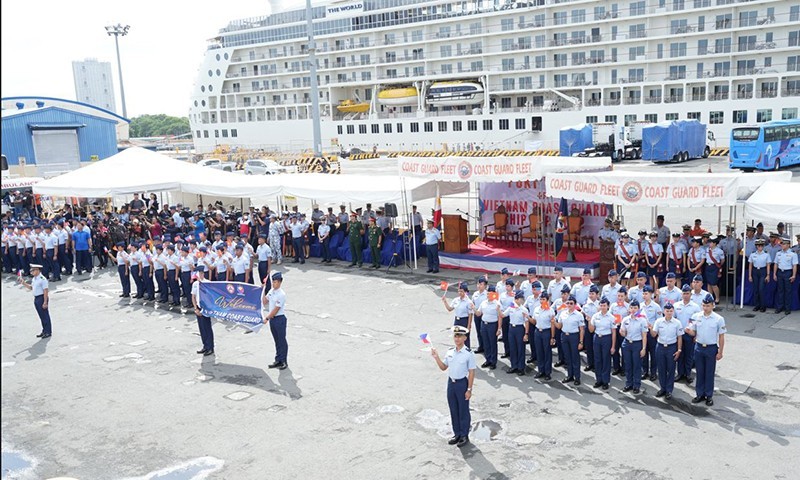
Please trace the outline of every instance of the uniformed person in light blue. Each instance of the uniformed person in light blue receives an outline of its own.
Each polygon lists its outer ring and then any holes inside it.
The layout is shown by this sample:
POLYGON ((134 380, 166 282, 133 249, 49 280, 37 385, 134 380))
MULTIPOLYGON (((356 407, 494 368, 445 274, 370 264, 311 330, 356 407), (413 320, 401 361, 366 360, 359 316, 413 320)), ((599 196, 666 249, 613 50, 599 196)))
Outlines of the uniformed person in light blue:
POLYGON ((533 283, 538 282, 537 269, 534 267, 529 267, 527 273, 527 279, 521 283, 519 288, 524 292, 526 299, 533 294, 532 287, 533 283))
MULTIPOLYGON (((662 310, 659 304, 652 299, 653 289, 650 285, 646 285, 643 290, 643 300, 640 304, 640 312, 645 315, 649 329, 651 329, 655 322, 662 314, 662 310)), ((650 341, 647 345, 647 354, 643 359, 642 365, 643 371, 642 379, 645 380, 649 378, 654 381, 657 380, 657 367, 655 355, 655 342, 650 341)))
POLYGON ((427 220, 427 229, 424 231, 425 239, 426 254, 428 263, 428 268, 427 273, 439 273, 439 257, 438 252, 439 242, 441 239, 441 233, 438 228, 434 228, 434 222, 431 220, 427 220))
MULTIPOLYGON (((486 288, 488 281, 483 275, 477 279, 477 290, 473 293, 471 299, 475 310, 488 298, 488 292, 486 288)), ((475 315, 473 309, 473 319, 475 327, 475 332, 478 339, 479 348, 474 351, 477 354, 484 353, 482 333, 482 322, 480 317, 475 315)))
POLYGON ((488 287, 487 299, 482 302, 475 311, 476 318, 480 318, 482 323, 482 331, 483 343, 485 351, 484 356, 486 360, 481 366, 483 368, 495 369, 497 362, 497 340, 501 334, 501 326, 497 323, 500 319, 499 309, 500 305, 499 300, 490 300, 488 295, 496 294, 496 288, 493 284, 488 287))
POLYGON ((646 317, 639 310, 640 306, 638 301, 634 300, 629 304, 629 315, 624 318, 620 325, 620 334, 624 340, 622 343, 622 350, 624 361, 624 365, 626 376, 626 384, 623 390, 625 392, 633 390, 633 394, 639 394, 641 384, 642 360, 647 352, 647 334, 649 330, 646 317))
POLYGON ((674 306, 669 302, 664 305, 664 316, 656 321, 650 332, 656 343, 656 358, 660 390, 656 393, 656 397, 663 397, 667 400, 671 400, 674 387, 676 363, 682 352, 683 336, 684 330, 679 320, 674 317, 674 306))
POLYGON ((530 321, 534 328, 534 340, 538 370, 538 372, 535 378, 543 378, 548 381, 551 379, 552 367, 552 348, 555 344, 555 323, 552 321, 556 313, 549 304, 549 294, 543 291, 540 296, 540 301, 532 313, 530 321))
POLYGON ((503 315, 503 311, 514 304, 514 298, 515 294, 514 290, 515 282, 510 278, 505 281, 504 290, 499 296, 499 306, 500 326, 502 333, 502 342, 504 346, 504 352, 501 358, 506 358, 510 357, 509 331, 509 320, 503 315))
POLYGON ((619 334, 619 330, 621 325, 622 319, 628 315, 630 307, 627 301, 628 289, 623 285, 618 291, 615 300, 607 299, 611 302, 609 311, 615 317, 615 328, 617 331, 617 339, 615 351, 612 355, 612 375, 620 375, 624 374, 622 362, 623 360, 621 350, 623 339, 619 334))
POLYGON ((776 304, 776 313, 781 313, 783 310, 787 315, 791 313, 792 301, 792 284, 796 280, 798 265, 798 254, 790 250, 790 239, 784 236, 781 240, 781 246, 782 250, 776 253, 774 259, 774 267, 773 280, 777 282, 776 304))
POLYGON ((603 286, 601 293, 600 298, 607 298, 611 302, 616 301, 618 292, 622 286, 622 285, 618 283, 618 274, 617 270, 612 269, 607 273, 609 283, 603 286))
POLYGON ((443 371, 448 370, 447 396, 454 436, 447 443, 463 448, 469 441, 468 435, 470 430, 471 417, 469 408, 469 402, 471 398, 476 366, 475 354, 464 344, 469 331, 464 327, 454 325, 453 330, 455 347, 450 348, 442 360, 435 348, 431 348, 431 354, 439 367, 443 371))
POLYGON ((599 311, 593 314, 588 324, 588 330, 593 334, 594 344, 593 349, 596 380, 594 387, 608 390, 610 381, 611 367, 611 357, 615 350, 616 344, 616 328, 614 316, 609 312, 610 302, 605 298, 599 300, 599 311))
POLYGON ((628 301, 636 300, 640 303, 644 301, 643 292, 646 285, 647 279, 647 273, 641 271, 636 274, 636 285, 628 289, 628 301))
POLYGON ((755 247, 755 251, 748 256, 748 279, 751 283, 753 287, 753 300, 754 306, 753 311, 766 312, 765 289, 766 285, 770 280, 770 271, 772 264, 770 260, 770 255, 763 250, 767 242, 763 239, 758 239, 754 241, 755 247))
POLYGON ((589 322, 594 314, 599 311, 599 294, 600 290, 597 285, 592 284, 588 289, 588 297, 584 303, 578 303, 580 310, 584 317, 584 325, 585 329, 584 338, 584 348, 583 350, 586 355, 587 364, 583 371, 591 371, 595 369, 594 348, 594 334, 588 328, 589 322))
POLYGON ((267 367, 270 368, 277 368, 282 370, 288 367, 288 344, 286 336, 287 320, 285 313, 286 295, 282 288, 282 276, 281 272, 277 272, 272 275, 272 288, 267 294, 265 286, 262 290, 262 308, 263 324, 269 323, 270 329, 274 339, 276 352, 274 362, 267 367))
POLYGON ((583 350, 584 334, 584 318, 582 314, 576 310, 577 304, 576 300, 574 296, 569 296, 565 302, 566 308, 555 317, 556 327, 562 331, 562 346, 567 369, 567 377, 561 381, 565 383, 573 382, 576 386, 580 385, 581 374, 580 363, 580 351, 583 350))
POLYGON ((659 288, 657 294, 657 299, 662 308, 667 303, 673 304, 681 300, 681 289, 676 285, 677 281, 677 276, 672 272, 668 272, 665 277, 666 286, 659 288))
POLYGON ((680 287, 680 280, 686 267, 686 256, 687 248, 685 244, 681 239, 681 234, 677 232, 672 234, 672 242, 666 248, 667 268, 667 272, 675 274, 678 282, 678 287, 680 287))
POLYGON ((511 366, 507 372, 509 374, 525 375, 525 346, 528 342, 528 334, 529 316, 528 311, 525 307, 525 297, 523 291, 517 290, 514 295, 514 303, 510 306, 504 309, 502 313, 503 319, 507 318, 509 323, 509 335, 510 357, 511 366))
POLYGON ((587 301, 589 297, 589 291, 593 284, 591 280, 592 270, 589 268, 584 268, 582 274, 581 281, 574 284, 571 289, 571 295, 575 296, 578 305, 583 306, 587 301))
POLYGON ((695 275, 692 280, 691 285, 692 289, 691 300, 698 305, 702 305, 703 301, 709 293, 709 292, 702 288, 704 280, 701 275, 695 275))
POLYGON ((35 337, 42 338, 49 338, 52 333, 49 303, 49 283, 46 277, 42 273, 42 265, 31 263, 29 267, 33 278, 30 283, 26 282, 22 276, 18 276, 19 282, 26 288, 34 294, 34 305, 42 326, 42 331, 35 337))
POLYGON ((709 244, 706 253, 706 259, 705 280, 710 292, 714 296, 716 303, 719 303, 720 295, 719 282, 725 270, 725 265, 726 259, 723 251, 718 245, 721 237, 710 237, 709 244))
MULTIPOLYGON (((475 307, 469 296, 468 284, 464 281, 458 285, 458 292, 456 297, 449 302, 446 297, 446 291, 442 298, 442 303, 448 312, 454 312, 455 317, 452 325, 462 326, 466 328, 469 333, 472 325, 472 319, 475 307)), ((468 332, 465 344, 470 348, 470 337, 468 332)))
POLYGON ((687 384, 691 384, 693 380, 691 372, 694 366, 694 338, 684 331, 685 329, 691 321, 692 316, 702 310, 700 306, 692 301, 692 288, 687 284, 682 286, 682 298, 680 302, 673 304, 675 317, 680 321, 681 326, 684 330, 683 337, 683 351, 677 362, 677 376, 676 381, 684 380, 687 384))
POLYGON ((708 407, 714 405, 713 396, 716 362, 722 359, 725 342, 726 327, 724 318, 713 311, 714 307, 714 299, 709 293, 703 301, 702 311, 694 315, 690 323, 684 331, 695 338, 695 363, 697 372, 696 391, 696 397, 692 399, 692 403, 699 403, 704 401, 708 407))

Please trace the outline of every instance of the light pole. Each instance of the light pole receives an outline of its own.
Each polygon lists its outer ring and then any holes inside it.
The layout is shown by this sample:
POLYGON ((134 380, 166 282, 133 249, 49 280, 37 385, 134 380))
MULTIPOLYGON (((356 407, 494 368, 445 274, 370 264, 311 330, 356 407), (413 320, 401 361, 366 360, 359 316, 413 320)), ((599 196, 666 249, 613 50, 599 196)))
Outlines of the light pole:
POLYGON ((319 91, 317 79, 316 60, 316 46, 314 36, 311 0, 306 0, 306 22, 309 44, 308 43, 309 59, 309 69, 311 84, 311 92, 312 114, 313 155, 316 157, 322 157, 321 140, 320 113, 319 106, 319 91))
POLYGON ((127 118, 127 113, 124 90, 119 48, 118 37, 127 35, 130 28, 129 24, 122 27, 121 23, 116 25, 108 26, 104 27, 109 36, 114 36, 115 40, 116 52, 117 58, 120 89, 122 106, 123 117, 127 118))

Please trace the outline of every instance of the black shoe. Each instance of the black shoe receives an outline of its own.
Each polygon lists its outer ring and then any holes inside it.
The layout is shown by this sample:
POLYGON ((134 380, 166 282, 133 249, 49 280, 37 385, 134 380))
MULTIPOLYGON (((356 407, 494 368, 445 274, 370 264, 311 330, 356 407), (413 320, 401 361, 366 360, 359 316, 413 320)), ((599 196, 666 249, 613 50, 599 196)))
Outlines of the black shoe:
POLYGON ((281 362, 277 362, 277 361, 273 363, 268 365, 268 368, 276 368, 280 366, 281 364, 281 362))
POLYGON ((351 268, 357 265, 354 263, 352 263, 348 265, 347 268, 351 268))
POLYGON ((490 364, 488 361, 481 364, 481 368, 486 368, 490 366, 490 364))
POLYGON ((612 375, 618 376, 623 374, 623 373, 622 369, 617 369, 612 372, 612 375))
POLYGON ((51 334, 49 333, 45 333, 47 334, 42 334, 41 339, 42 337, 42 339, 51 337, 51 334))
POLYGON ((634 388, 633 391, 634 394, 638 394, 640 393, 640 389, 638 388, 634 388))
POLYGON ((705 396, 697 396, 692 399, 691 402, 695 404, 700 403, 706 400, 705 396))
POLYGON ((779 314, 783 313, 783 310, 777 309, 779 310, 777 310, 773 313, 778 314, 779 314))
POLYGON ((427 273, 432 273, 433 271, 432 269, 428 269, 426 272, 427 273))
POLYGON ((459 442, 460 438, 459 436, 453 436, 452 438, 448 440, 448 444, 451 445, 455 445, 459 442))
POLYGON ((755 306, 757 307, 754 307, 752 311, 757 312, 762 308, 759 306, 755 306))
POLYGON ((666 393, 664 398, 667 400, 671 400, 673 397, 671 393, 666 393))
POLYGON ((675 380, 675 382, 679 382, 685 379, 686 378, 685 375, 682 375, 678 376, 675 380))
POLYGON ((537 373, 533 378, 537 379, 545 377, 546 376, 542 373, 537 373))
POLYGON ((205 351, 203 355, 206 356, 214 355, 214 350, 213 349, 205 351))
POLYGON ((503 359, 511 357, 510 356, 510 354, 505 353, 499 358, 503 358, 503 359))
POLYGON ((524 371, 518 371, 517 374, 519 376, 525 376, 526 374, 526 372, 524 371))
POLYGON ((560 367, 565 365, 565 362, 560 361, 556 363, 552 366, 556 367, 560 367))
POLYGON ((707 406, 713 406, 714 404, 714 402, 712 398, 707 398, 705 402, 707 406))
POLYGON ((760 311, 763 313, 767 312, 766 311, 766 307, 762 307, 760 311))
POLYGON ((120 294, 119 297, 122 298, 127 296, 124 294, 120 294))
POLYGON ((659 398, 665 396, 666 394, 666 392, 662 390, 659 390, 655 395, 655 397, 659 398))
POLYGON ((528 364, 533 364, 537 361, 534 359, 529 359, 525 362, 528 364))
POLYGON ((42 333, 36 335, 37 338, 42 338, 44 335, 43 331, 42 333))
POLYGON ((299 263, 299 260, 296 259, 291 262, 292 263, 299 263))
POLYGON ((584 372, 590 372, 595 369, 594 368, 589 366, 590 365, 586 365, 583 369, 584 372))
POLYGON ((518 370, 516 369, 510 369, 506 371, 507 374, 511 374, 518 373, 518 370))
POLYGON ((124 294, 120 296, 124 298, 129 298, 131 297, 130 294, 124 294))
POLYGON ((576 386, 577 386, 581 385, 581 381, 579 380, 575 380, 573 384, 576 386))
POLYGON ((467 436, 464 436, 460 438, 456 445, 460 448, 460 447, 464 447, 468 442, 469 444, 469 440, 467 436))
POLYGON ((431 272, 432 273, 439 273, 439 271, 440 270, 436 269, 431 272))
POLYGON ((609 389, 609 385, 607 384, 603 384, 602 387, 603 390, 607 390, 609 389))
POLYGON ((282 362, 281 364, 276 367, 280 370, 283 370, 287 368, 288 366, 289 365, 285 362, 282 362))
POLYGON ((686 378, 686 384, 689 385, 693 382, 694 378, 690 376, 689 376, 687 377, 686 378))
POLYGON ((564 379, 560 382, 566 384, 574 381, 575 379, 573 377, 569 377, 564 379))
POLYGON ((600 382, 595 382, 593 385, 594 388, 598 388, 602 386, 603 384, 600 382))
POLYGON ((206 350, 205 349, 201 349, 196 352, 198 354, 205 354, 206 352, 206 350))
POLYGON ((628 392, 634 389, 632 388, 634 387, 629 386, 625 386, 627 387, 624 387, 622 391, 624 392, 628 392))
POLYGON ((641 376, 642 381, 643 380, 647 380, 649 378, 649 374, 646 373, 641 376))
POLYGON ((785 310, 786 315, 791 315, 791 310, 787 309, 788 310, 785 310))
POLYGON ((545 375, 544 379, 545 381, 549 381, 551 380, 551 376, 549 375, 545 375))
POLYGON ((650 378, 651 381, 656 382, 658 380, 658 376, 656 375, 651 375, 650 378))
POLYGON ((145 300, 150 301, 154 301, 156 300, 155 297, 146 297, 145 300))
POLYGON ((144 297, 144 295, 142 294, 137 294, 134 298, 136 299, 140 299, 144 297))
POLYGON ((490 370, 494 370, 496 369, 496 365, 494 364, 493 364, 488 367, 490 370))

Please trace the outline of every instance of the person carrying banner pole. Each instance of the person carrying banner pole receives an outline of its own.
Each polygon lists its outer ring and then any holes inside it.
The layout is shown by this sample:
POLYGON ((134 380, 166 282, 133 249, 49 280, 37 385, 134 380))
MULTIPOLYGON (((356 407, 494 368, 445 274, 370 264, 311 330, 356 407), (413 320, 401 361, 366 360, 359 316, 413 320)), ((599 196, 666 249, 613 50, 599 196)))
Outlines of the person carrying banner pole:
POLYGON ((202 340, 203 348, 196 353, 206 356, 214 355, 214 336, 210 317, 203 315, 200 303, 200 295, 199 293, 200 283, 204 281, 205 266, 201 264, 195 267, 196 279, 192 285, 191 292, 191 297, 195 313, 197 319, 199 332, 202 340))
POLYGON ((282 283, 282 275, 279 271, 272 275, 272 289, 266 294, 266 281, 262 291, 262 312, 264 316, 263 323, 266 324, 269 322, 271 332, 274 338, 276 353, 274 362, 267 367, 271 368, 277 368, 281 370, 288 368, 287 358, 288 352, 288 344, 286 338, 286 327, 287 321, 284 311, 286 296, 281 287, 282 283))

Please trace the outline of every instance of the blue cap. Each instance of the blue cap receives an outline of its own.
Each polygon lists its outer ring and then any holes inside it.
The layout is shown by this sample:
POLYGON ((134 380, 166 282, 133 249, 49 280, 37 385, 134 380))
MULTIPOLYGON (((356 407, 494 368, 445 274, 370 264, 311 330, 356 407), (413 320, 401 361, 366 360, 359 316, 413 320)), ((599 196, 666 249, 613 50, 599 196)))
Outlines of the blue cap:
POLYGON ((205 272, 205 266, 201 264, 195 267, 195 271, 198 272, 205 272))
POLYGON ((583 270, 583 274, 587 274, 591 275, 592 274, 592 270, 589 268, 584 268, 583 270))
POLYGON ((469 289, 467 282, 462 282, 458 285, 458 289, 465 290, 463 291, 468 291, 469 289))
POLYGON ((505 281, 505 285, 507 285, 514 286, 515 284, 514 280, 510 279, 508 279, 505 281))
POLYGON ((704 304, 711 304, 715 303, 713 296, 711 294, 707 294, 703 299, 702 302, 704 304))
POLYGON ((592 293, 599 293, 600 291, 598 286, 594 284, 592 284, 589 289, 589 292, 592 293))
POLYGON ((568 302, 572 302, 577 303, 575 296, 571 295, 570 295, 567 300, 568 302))
POLYGON ((189 252, 190 250, 191 249, 187 246, 182 246, 181 249, 182 252, 189 252))
POLYGON ((636 278, 647 278, 647 276, 645 272, 641 271, 639 271, 636 276, 636 278))
POLYGON ((702 282, 703 280, 703 276, 698 274, 693 277, 693 281, 698 281, 702 282))
POLYGON ((671 302, 667 302, 663 307, 663 310, 670 309, 674 309, 673 304, 671 302))
POLYGON ((540 298, 541 299, 546 300, 550 298, 550 296, 548 292, 545 291, 541 293, 540 298))
POLYGON ((169 244, 167 247, 167 250, 174 252, 176 250, 174 245, 173 244, 169 244))
POLYGON ((614 269, 610 269, 608 273, 609 278, 611 276, 615 276, 617 275, 617 271, 614 269))
POLYGON ((570 286, 568 285, 564 285, 561 290, 561 293, 569 293, 571 290, 570 286))
POLYGON ((220 235, 221 237, 222 233, 222 232, 218 230, 214 232, 215 237, 216 235, 220 235))
POLYGON ((691 292, 691 286, 687 284, 684 284, 682 287, 682 292, 691 292))
POLYGON ((524 299, 525 297, 525 295, 523 291, 521 290, 516 290, 514 298, 516 299, 520 298, 524 299))
POLYGON ((629 304, 630 307, 638 307, 640 306, 638 300, 633 299, 629 304))
POLYGON ((183 245, 185 242, 183 240, 179 239, 175 242, 177 246, 178 245, 183 245))
POLYGON ((628 291, 627 287, 623 285, 623 287, 622 285, 618 291, 618 293, 622 293, 627 294, 628 292, 628 291))
POLYGON ((267 235, 263 234, 259 234, 258 237, 258 238, 267 240, 267 235))
POLYGON ((240 242, 236 244, 235 247, 236 250, 242 249, 243 251, 244 247, 244 244, 240 242))
POLYGON ((563 267, 559 266, 555 266, 554 268, 554 272, 563 272, 563 267))
POLYGON ((227 232, 226 235, 226 237, 233 237, 235 236, 234 232, 227 232))
POLYGON ((160 244, 155 244, 155 249, 163 251, 164 247, 163 244, 158 243, 160 244))
POLYGON ((496 292, 496 286, 494 285, 489 285, 487 289, 490 292, 496 292))
POLYGON ((203 252, 204 252, 204 253, 208 251, 207 247, 205 246, 200 246, 198 249, 198 251, 203 252))
POLYGON ((600 301, 599 303, 601 304, 605 304, 610 305, 610 301, 605 297, 603 297, 600 301))
POLYGON ((509 274, 509 272, 507 268, 502 268, 501 272, 499 273, 504 274, 509 274))
POLYGON ((666 279, 675 279, 676 277, 675 273, 671 272, 668 272, 666 275, 666 279))
POLYGON ((653 293, 653 288, 649 285, 645 285, 642 290, 644 292, 653 293))
POLYGON ((117 242, 116 245, 118 247, 125 247, 125 242, 117 242))
POLYGON ((691 243, 699 243, 701 242, 701 238, 697 237, 692 237, 690 240, 691 243))
POLYGON ((484 283, 484 284, 488 283, 487 279, 484 277, 482 276, 477 279, 477 283, 484 283))
POLYGON ((225 250, 226 248, 227 247, 223 244, 218 244, 216 248, 216 250, 225 250))
POLYGON ((532 283, 531 286, 533 289, 542 289, 543 287, 542 283, 538 281, 536 281, 532 283))
POLYGON ((272 275, 272 279, 273 281, 277 280, 278 281, 282 281, 283 278, 281 272, 277 272, 272 275))
POLYGON ((533 274, 533 275, 537 274, 537 269, 534 267, 529 267, 527 271, 527 272, 529 275, 533 274))
POLYGON ((44 229, 52 229, 52 225, 49 223, 48 223, 43 226, 44 229))

